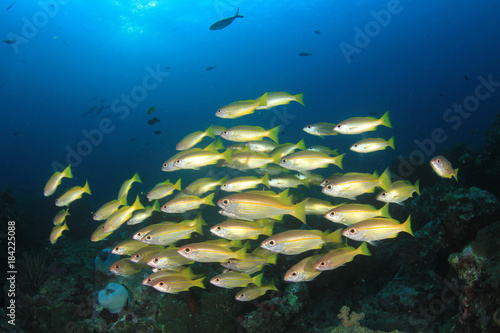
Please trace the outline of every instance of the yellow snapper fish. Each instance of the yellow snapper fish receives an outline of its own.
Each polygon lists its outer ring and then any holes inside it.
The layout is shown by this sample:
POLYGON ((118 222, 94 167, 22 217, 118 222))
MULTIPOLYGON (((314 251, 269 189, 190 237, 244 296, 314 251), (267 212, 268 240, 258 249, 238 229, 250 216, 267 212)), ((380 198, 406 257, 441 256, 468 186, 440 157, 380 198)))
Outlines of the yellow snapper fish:
POLYGON ((144 265, 140 264, 138 264, 131 262, 128 258, 126 259, 122 259, 117 261, 111 265, 110 270, 112 273, 119 276, 128 277, 139 272, 143 269, 147 269, 148 267, 144 265))
POLYGON ((269 290, 273 290, 277 291, 278 289, 275 287, 274 280, 268 285, 259 287, 255 285, 251 285, 239 291, 235 297, 236 300, 241 301, 251 301, 263 295, 269 290))
POLYGON ((226 129, 225 127, 216 125, 212 125, 212 130, 215 136, 220 136, 221 133, 226 129))
POLYGON ((260 178, 250 176, 238 177, 227 181, 220 186, 221 190, 228 192, 240 192, 248 189, 252 189, 256 187, 260 184, 264 185, 268 188, 270 188, 268 175, 267 174, 260 178))
POLYGON ((105 239, 108 236, 113 233, 113 231, 107 232, 103 232, 102 228, 103 230, 104 223, 103 223, 97 227, 91 236, 90 240, 93 242, 98 242, 105 239))
POLYGON ((281 126, 277 126, 271 129, 267 130, 261 127, 257 126, 240 125, 227 129, 221 133, 221 137, 227 140, 235 142, 246 142, 258 140, 262 140, 265 136, 269 138, 278 144, 278 138, 280 127, 281 126))
POLYGON ((228 177, 224 177, 218 180, 211 178, 200 178, 196 180, 187 186, 183 191, 184 194, 198 196, 214 190, 221 185, 226 182, 227 178, 228 177))
POLYGON ((348 173, 336 178, 327 185, 323 187, 322 192, 330 196, 350 199, 355 200, 357 196, 367 193, 372 193, 376 187, 382 187, 384 190, 389 191, 391 182, 389 169, 386 169, 379 178, 376 172, 374 174, 362 173, 348 173))
POLYGON ((54 226, 49 237, 51 244, 55 244, 57 242, 58 238, 62 236, 62 232, 69 229, 67 226, 66 222, 63 222, 63 224, 54 226))
POLYGON ((327 254, 318 259, 316 263, 314 264, 314 268, 320 271, 332 270, 342 266, 347 263, 352 261, 356 255, 372 256, 367 246, 367 242, 363 242, 358 248, 356 248, 349 246, 336 249, 331 251, 327 254))
POLYGON ((144 209, 144 207, 141 203, 138 195, 135 201, 132 206, 125 206, 121 208, 110 216, 105 222, 103 226, 103 232, 108 232, 117 230, 121 225, 131 218, 133 212, 139 209, 144 209))
POLYGON ((290 143, 285 143, 278 146, 274 149, 271 151, 270 155, 274 156, 277 155, 281 158, 288 155, 292 153, 297 149, 306 150, 306 147, 303 139, 302 139, 297 143, 296 144, 290 143))
POLYGON ((45 186, 43 192, 45 197, 54 194, 58 186, 61 182, 63 178, 73 178, 72 172, 71 169, 71 165, 69 165, 61 172, 56 172, 50 177, 45 186))
POLYGON ((306 186, 311 185, 320 185, 324 179, 322 175, 314 173, 308 172, 304 172, 306 173, 299 173, 295 176, 298 178, 304 181, 305 183, 306 181, 308 185, 304 185, 306 186))
POLYGON ((303 97, 303 93, 295 94, 297 95, 292 95, 286 92, 268 92, 267 95, 267 104, 263 106, 259 106, 255 109, 257 110, 266 109, 270 109, 275 106, 284 105, 288 104, 293 101, 297 102, 304 106, 303 97))
POLYGON ((250 151, 245 151, 236 153, 232 157, 232 163, 225 162, 224 166, 243 171, 244 170, 251 170, 264 167, 270 163, 277 163, 280 157, 279 155, 273 156, 269 156, 263 153, 259 153, 250 151))
POLYGON ((134 182, 142 183, 142 182, 138 174, 139 173, 135 173, 131 179, 125 180, 123 184, 121 186, 118 194, 118 198, 117 199, 119 200, 123 197, 127 197, 129 191, 131 187, 134 182))
POLYGON ((245 146, 248 147, 251 151, 255 152, 264 153, 269 153, 278 146, 278 144, 272 141, 262 140, 258 140, 260 141, 251 141, 247 142, 245 146))
POLYGON ((224 262, 229 259, 233 258, 243 260, 246 258, 246 248, 244 247, 239 250, 233 252, 228 248, 226 247, 205 242, 199 243, 194 243, 183 246, 178 249, 178 253, 187 258, 199 262, 224 262))
POLYGON ((323 200, 315 198, 308 198, 307 204, 306 207, 306 215, 323 215, 327 212, 337 207, 337 205, 333 205, 328 201, 323 200))
POLYGON ((358 134, 370 131, 374 131, 380 125, 392 128, 391 122, 389 116, 389 111, 385 111, 387 112, 379 119, 372 117, 356 117, 350 118, 339 123, 332 129, 337 132, 343 134, 358 134))
POLYGON ((172 244, 179 240, 184 239, 190 239, 191 233, 195 232, 203 235, 202 230, 202 226, 207 224, 205 223, 200 212, 195 219, 191 220, 186 220, 178 223, 174 223, 164 224, 159 226, 148 232, 145 236, 140 239, 141 242, 152 245, 167 245, 172 244))
POLYGON ((240 193, 228 196, 219 200, 217 204, 224 210, 242 217, 253 220, 268 218, 279 217, 283 215, 292 215, 304 223, 306 223, 305 210, 307 200, 292 206, 280 199, 263 195, 248 193, 240 193))
POLYGON ((154 268, 163 269, 175 270, 182 266, 187 265, 194 263, 194 261, 190 259, 184 257, 177 252, 179 248, 174 246, 171 246, 166 249, 155 254, 147 261, 147 265, 154 268))
POLYGON ((83 187, 77 186, 73 187, 69 189, 62 195, 57 199, 55 201, 55 205, 60 207, 63 206, 69 206, 69 204, 76 200, 80 199, 84 193, 91 194, 91 191, 87 180, 85 184, 83 187))
POLYGON ((290 282, 305 282, 314 280, 322 272, 314 268, 314 266, 318 260, 323 256, 323 253, 318 255, 311 256, 303 259, 293 266, 285 273, 284 280, 290 282))
POLYGON ((179 180, 174 184, 172 184, 168 179, 164 182, 162 182, 155 185, 153 189, 152 189, 148 192, 147 197, 149 201, 160 199, 161 199, 173 193, 174 190, 181 190, 181 179, 177 179, 179 180))
POLYGON ((261 282, 263 275, 263 273, 253 277, 247 274, 236 272, 229 272, 214 276, 209 282, 216 286, 229 289, 234 288, 241 287, 245 287, 249 285, 249 284, 253 284, 259 287, 261 286, 261 282))
POLYGON ((160 211, 160 206, 159 201, 155 201, 153 205, 151 206, 145 207, 144 209, 140 209, 133 212, 132 216, 128 219, 127 224, 128 225, 133 225, 141 223, 151 216, 152 215, 154 211, 160 211))
POLYGON ((246 254, 246 258, 243 260, 234 259, 230 259, 220 264, 224 267, 230 269, 247 274, 252 274, 261 270, 262 270, 265 265, 272 264, 276 264, 278 253, 274 253, 271 255, 266 257, 259 255, 253 254, 246 254))
POLYGON ((307 180, 302 180, 297 177, 298 176, 287 174, 280 174, 282 175, 273 176, 273 177, 269 179, 269 185, 272 187, 276 187, 281 189, 286 188, 296 188, 301 185, 308 187, 309 187, 309 184, 307 180))
POLYGON ((133 233, 132 239, 139 240, 140 240, 150 232, 165 225, 172 224, 176 224, 176 222, 175 222, 166 221, 155 224, 152 224, 145 227, 141 229, 134 234, 133 233))
POLYGON ((364 204, 342 204, 332 209, 324 214, 325 218, 333 222, 343 224, 348 226, 362 221, 376 217, 380 217, 391 218, 389 211, 389 204, 384 205, 381 209, 377 209, 373 206, 364 204))
POLYGON ((285 190, 279 193, 276 193, 272 191, 262 190, 253 190, 245 192, 245 193, 250 194, 254 194, 271 197, 274 198, 281 200, 283 203, 288 204, 292 204, 292 201, 293 197, 289 195, 289 189, 285 189, 285 190))
POLYGON ((192 287, 197 287, 201 288, 206 289, 203 283, 204 277, 197 280, 192 280, 188 278, 182 276, 176 275, 172 275, 170 276, 164 277, 156 279, 152 286, 157 290, 164 293, 175 294, 180 292, 189 290, 192 287))
POLYGON ((160 278, 175 275, 183 276, 184 277, 192 280, 196 278, 196 274, 193 274, 192 269, 190 267, 180 270, 161 270, 151 274, 146 277, 142 282, 142 284, 147 286, 151 286, 160 278))
POLYGON ((419 186, 419 181, 418 179, 413 186, 408 180, 402 180, 392 183, 389 191, 384 191, 380 192, 376 198, 377 200, 382 201, 388 203, 396 203, 401 205, 404 201, 412 197, 413 193, 417 193, 417 195, 420 195, 419 186))
POLYGON ((301 172, 305 171, 314 170, 320 168, 326 168, 330 164, 334 164, 342 169, 342 161, 345 154, 340 155, 333 157, 320 152, 306 150, 304 151, 300 151, 287 156, 281 159, 279 165, 287 169, 301 172))
POLYGON ((166 249, 162 246, 156 245, 148 245, 144 247, 131 254, 130 259, 130 261, 139 264, 147 264, 148 261, 156 254, 166 249))
POLYGON ((304 131, 309 134, 321 137, 338 135, 338 133, 334 131, 334 126, 335 128, 336 124, 323 122, 318 122, 320 123, 315 123, 307 126, 303 128, 303 132, 304 131))
POLYGON ((139 241, 131 239, 126 239, 113 247, 111 253, 118 255, 129 255, 143 248, 148 246, 148 244, 143 243, 139 241))
POLYGON ((237 151, 242 151, 246 149, 247 145, 247 143, 239 143, 237 144, 233 144, 227 147, 229 149, 237 151))
POLYGON ((66 210, 62 209, 64 210, 59 211, 53 219, 53 225, 58 226, 56 225, 60 225, 65 222, 66 216, 70 215, 69 210, 69 206, 66 210))
POLYGON ((401 225, 397 220, 384 218, 373 218, 352 225, 343 230, 342 235, 348 238, 359 241, 365 241, 371 244, 377 243, 376 241, 389 238, 395 238, 399 232, 406 232, 413 236, 413 233, 411 229, 410 215, 407 220, 401 225))
POLYGON ((193 147, 198 143, 202 141, 207 136, 214 139, 215 137, 213 130, 213 126, 209 126, 205 131, 197 131, 190 134, 183 138, 176 146, 176 150, 178 150, 182 151, 187 150, 193 147))
POLYGON ((261 175, 267 174, 272 175, 279 175, 283 173, 288 173, 291 171, 290 170, 283 168, 277 165, 270 164, 253 170, 255 172, 261 175))
POLYGON ((206 205, 215 206, 213 202, 214 192, 205 197, 201 198, 196 196, 184 196, 175 198, 171 200, 161 207, 161 211, 167 213, 182 213, 190 210, 197 209, 202 205, 206 205))
POLYGON ((458 182, 458 178, 457 177, 459 168, 453 169, 453 168, 450 162, 443 156, 437 156, 433 158, 432 159, 430 163, 432 168, 437 175, 442 178, 450 178, 450 179, 454 177, 457 182, 458 182))
POLYGON ((321 187, 324 187, 332 182, 337 179, 345 175, 341 173, 336 173, 324 179, 320 184, 321 187))
POLYGON ((191 151, 185 154, 180 157, 173 163, 173 167, 179 169, 192 169, 197 170, 204 166, 216 164, 219 160, 223 160, 229 162, 227 163, 232 163, 232 150, 229 149, 222 153, 215 150, 211 150, 191 151))
POLYGON ((350 147, 350 150, 360 153, 368 153, 377 151, 384 150, 388 147, 395 149, 394 142, 394 137, 391 137, 388 141, 381 138, 369 138, 361 140, 357 142, 350 147))
POLYGON ((325 243, 337 243, 341 242, 341 230, 338 230, 332 233, 324 232, 320 230, 289 230, 270 237, 262 242, 261 245, 264 249, 282 254, 291 255, 299 254, 314 249, 320 249, 325 243))
POLYGON ((114 213, 122 206, 127 205, 127 200, 126 196, 124 196, 119 200, 113 200, 101 206, 93 215, 93 219, 97 221, 99 221, 104 220, 108 218, 114 213))
POLYGON ((246 115, 254 113, 255 109, 260 106, 267 106, 267 100, 268 94, 265 92, 262 96, 255 100, 246 100, 234 102, 221 108, 216 111, 215 115, 220 118, 233 119, 246 115))
POLYGON ((273 231, 273 223, 268 224, 263 226, 255 222, 246 221, 231 219, 224 222, 214 225, 210 230, 212 233, 222 238, 233 240, 256 239, 262 234, 267 236, 271 236, 273 231))
POLYGON ((338 155, 338 149, 333 150, 328 147, 319 145, 315 146, 314 146, 307 148, 307 150, 321 152, 328 155, 338 155))
POLYGON ((165 172, 170 172, 175 171, 180 169, 173 164, 183 156, 189 154, 193 152, 206 151, 215 151, 220 149, 224 149, 224 147, 221 141, 219 140, 218 140, 211 143, 204 148, 193 148, 185 151, 181 151, 170 158, 163 164, 161 170, 165 172))

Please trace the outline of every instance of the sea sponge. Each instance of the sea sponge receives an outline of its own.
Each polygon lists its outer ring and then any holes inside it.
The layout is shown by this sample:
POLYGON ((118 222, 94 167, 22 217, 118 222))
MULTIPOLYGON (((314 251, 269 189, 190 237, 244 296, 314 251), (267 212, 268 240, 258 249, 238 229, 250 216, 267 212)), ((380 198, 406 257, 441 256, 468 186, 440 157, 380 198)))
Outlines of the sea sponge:
POLYGON ((98 253, 95 259, 95 265, 97 270, 107 275, 112 275, 111 271, 110 273, 110 268, 113 263, 121 259, 121 257, 117 255, 111 253, 111 249, 107 248, 105 249, 104 249, 98 253))
POLYGON ((127 304, 129 300, 129 294, 127 289, 123 285, 115 283, 111 283, 106 286, 106 288, 100 291, 98 295, 98 300, 100 305, 107 309, 112 313, 117 313, 121 311, 127 304))

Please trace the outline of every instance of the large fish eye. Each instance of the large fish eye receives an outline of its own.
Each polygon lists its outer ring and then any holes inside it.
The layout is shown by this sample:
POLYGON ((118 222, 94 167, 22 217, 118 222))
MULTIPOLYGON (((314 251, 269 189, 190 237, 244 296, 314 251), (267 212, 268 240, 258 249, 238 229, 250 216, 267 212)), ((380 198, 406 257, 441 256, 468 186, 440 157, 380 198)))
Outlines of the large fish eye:
POLYGON ((326 262, 325 261, 321 261, 323 262, 320 262, 319 266, 324 267, 326 266, 326 262))
POLYGON ((437 163, 441 163, 441 160, 439 159, 436 160, 437 163))
POLYGON ((179 148, 181 146, 178 144, 176 144, 176 148, 179 148))
POLYGON ((140 232, 138 232, 138 234, 137 232, 135 236, 138 237, 142 237, 142 233, 140 232))
POLYGON ((226 264, 230 265, 234 262, 232 260, 228 260, 226 263, 226 264))
POLYGON ((356 148, 356 147, 359 145, 355 144, 352 146, 356 148))
POLYGON ((331 217, 335 216, 335 212, 331 212, 330 211, 329 216, 333 216, 331 217))
POLYGON ((222 132, 222 134, 227 135, 228 133, 228 131, 226 130, 222 132))
POLYGON ((327 185, 327 187, 326 185, 327 189, 332 190, 333 186, 331 185, 327 185))
POLYGON ((118 247, 116 247, 115 246, 114 251, 118 251, 121 249, 118 247))
POLYGON ((152 279, 151 278, 147 278, 146 281, 147 283, 151 283, 152 281, 152 279))
POLYGON ((216 230, 221 231, 222 229, 219 225, 218 227, 217 225, 216 230))
POLYGON ((310 129, 313 127, 310 125, 308 125, 307 128, 310 129))
POLYGON ((149 234, 147 237, 146 235, 146 240, 152 240, 152 238, 149 234))
POLYGON ((165 285, 164 282, 160 282, 157 284, 161 287, 163 287, 165 285))
POLYGON ((220 278, 217 278, 213 281, 217 282, 220 282, 220 278))
POLYGON ((141 257, 137 254, 133 256, 135 257, 133 258, 137 258, 141 257))
POLYGON ((158 263, 159 261, 159 259, 158 258, 154 258, 153 261, 154 263, 158 263))
POLYGON ((191 251, 192 250, 188 247, 184 249, 185 254, 186 253, 190 253, 191 251))
POLYGON ((120 264, 119 266, 118 264, 114 266, 114 269, 119 269, 120 268, 120 264))
POLYGON ((221 113, 222 111, 223 110, 219 109, 218 108, 217 113, 221 113))
POLYGON ((281 159, 283 160, 280 162, 285 163, 287 162, 287 159, 281 159))
POLYGON ((354 228, 350 228, 348 231, 349 233, 353 235, 356 234, 356 229, 354 228))
POLYGON ((381 195, 383 197, 385 197, 387 193, 386 192, 382 192, 381 195))
POLYGON ((239 293, 238 298, 243 298, 244 296, 243 292, 242 294, 240 294, 239 293))
POLYGON ((222 186, 223 188, 227 188, 227 184, 223 184, 222 186))
POLYGON ((276 245, 276 241, 274 240, 270 240, 268 243, 268 245, 274 247, 276 245))
POLYGON ((163 167, 167 167, 168 163, 165 162, 163 165, 163 167))
POLYGON ((229 200, 227 199, 225 199, 221 202, 225 205, 228 205, 229 204, 229 200))
POLYGON ((178 158, 175 162, 176 164, 180 164, 181 162, 180 158, 179 160, 178 158))
POLYGON ((339 124, 335 127, 340 128, 341 128, 341 125, 339 124))
POLYGON ((297 276, 297 272, 295 271, 294 270, 291 274, 291 276, 296 277, 297 276))

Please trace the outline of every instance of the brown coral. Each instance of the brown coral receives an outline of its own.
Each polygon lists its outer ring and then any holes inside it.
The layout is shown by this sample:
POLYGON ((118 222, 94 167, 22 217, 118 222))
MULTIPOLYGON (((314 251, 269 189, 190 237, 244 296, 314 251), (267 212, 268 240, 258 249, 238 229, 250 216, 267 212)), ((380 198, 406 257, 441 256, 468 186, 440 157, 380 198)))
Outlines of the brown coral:
POLYGON ((359 314, 353 311, 350 315, 350 308, 344 305, 341 309, 339 315, 338 313, 338 318, 341 319, 341 323, 343 327, 347 327, 360 326, 359 321, 363 319, 366 315, 363 313, 359 313, 359 314))

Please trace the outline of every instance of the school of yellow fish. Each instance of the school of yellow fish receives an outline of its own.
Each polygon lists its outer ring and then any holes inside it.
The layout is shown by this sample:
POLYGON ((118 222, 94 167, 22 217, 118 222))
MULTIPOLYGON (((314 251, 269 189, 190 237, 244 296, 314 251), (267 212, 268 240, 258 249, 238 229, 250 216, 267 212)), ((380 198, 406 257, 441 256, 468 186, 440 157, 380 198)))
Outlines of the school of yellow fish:
MULTIPOLYGON (((229 128, 212 125, 206 129, 189 134, 176 145, 178 152, 164 163, 161 169, 166 172, 188 169, 198 170, 209 165, 256 172, 258 176, 245 176, 229 179, 198 178, 182 190, 180 178, 174 184, 168 180, 156 184, 146 195, 152 206, 143 207, 138 195, 132 205, 128 206, 127 197, 133 183, 142 181, 137 173, 123 183, 116 199, 102 205, 93 215, 94 220, 103 222, 90 237, 93 242, 101 241, 125 224, 132 225, 143 223, 156 212, 167 214, 200 210, 195 219, 178 222, 167 221, 147 225, 125 240, 114 246, 112 253, 125 257, 112 265, 110 270, 115 274, 127 277, 146 269, 154 271, 142 283, 164 293, 177 293, 195 287, 205 288, 203 276, 194 274, 189 265, 195 262, 220 263, 224 268, 221 274, 211 278, 209 283, 222 288, 244 288, 236 293, 235 300, 250 301, 276 288, 273 281, 266 285, 262 285, 263 266, 275 264, 278 254, 294 255, 328 246, 324 253, 310 256, 298 262, 285 273, 284 280, 292 282, 311 281, 324 271, 337 268, 351 261, 358 255, 371 256, 368 245, 384 239, 396 237, 400 232, 412 233, 410 215, 403 224, 390 217, 389 203, 401 204, 415 194, 420 195, 418 180, 414 185, 404 179, 392 183, 388 168, 382 173, 336 173, 326 178, 310 171, 334 165, 341 170, 344 154, 338 156, 337 149, 323 146, 306 147, 304 141, 279 144, 279 127, 265 129, 261 127, 240 125, 229 128), (332 229, 339 225, 344 227, 333 231, 299 229, 273 234, 274 224, 281 222, 284 215, 291 215, 307 225, 307 215, 320 215, 332 222, 332 229), (227 220, 210 227, 210 232, 220 238, 176 247, 178 241, 190 238, 192 233, 203 234, 203 227, 207 225, 200 209, 203 205, 218 206, 227 220), (296 203, 288 189, 300 187, 321 186, 323 195, 351 200, 339 205, 333 205, 326 199, 308 198, 296 203), (354 202, 358 196, 374 192, 376 188, 381 188, 375 198, 385 204, 380 208, 354 202), (212 142, 203 148, 194 147, 206 137, 213 138, 212 142), (342 236, 361 243, 358 247, 349 246, 342 240, 342 236), (227 194, 214 203, 214 191, 218 188, 227 194), (218 137, 234 143, 226 149, 218 137), (252 251, 256 240, 263 235, 267 237, 252 251), (262 185, 268 190, 255 190, 262 185), (299 172, 294 176, 291 171, 299 172)), ((214 113, 217 117, 233 119, 292 102, 303 104, 303 94, 292 95, 285 92, 268 92, 254 100, 237 101, 220 108, 214 113)), ((378 126, 392 127, 387 111, 381 118, 367 117, 353 117, 336 124, 323 122, 309 125, 303 128, 306 133, 317 136, 352 135, 375 131, 378 126)), ((68 189, 54 202, 58 206, 68 206, 56 214, 50 240, 53 245, 68 227, 65 220, 69 213, 70 203, 82 197, 83 193, 92 194, 87 181, 83 187, 78 186, 68 189)), ((380 138, 367 138, 354 143, 349 149, 357 153, 371 153, 389 148, 395 149, 393 136, 388 141, 380 138)), ((453 169, 449 161, 442 156, 436 156, 430 163, 437 176, 457 179, 458 169, 453 169)), ((64 171, 54 173, 44 188, 44 196, 53 195, 63 178, 73 178, 69 165, 64 171)))

